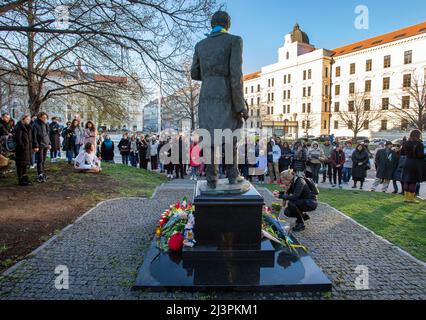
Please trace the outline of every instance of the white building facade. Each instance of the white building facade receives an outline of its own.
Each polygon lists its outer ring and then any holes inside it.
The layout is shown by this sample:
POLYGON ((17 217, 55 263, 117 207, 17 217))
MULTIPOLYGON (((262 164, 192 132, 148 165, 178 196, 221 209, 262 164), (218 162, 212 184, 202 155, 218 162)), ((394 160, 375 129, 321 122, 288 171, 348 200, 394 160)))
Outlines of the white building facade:
POLYGON ((344 123, 339 115, 340 112, 349 112, 354 93, 363 92, 363 97, 372 109, 380 110, 381 118, 371 123, 366 123, 359 135, 368 136, 385 136, 389 132, 404 132, 408 129, 405 123, 392 117, 392 106, 407 100, 406 88, 408 77, 424 79, 426 63, 426 22, 405 29, 332 50, 318 49, 310 44, 308 36, 296 24, 292 32, 286 35, 284 45, 278 51, 278 62, 264 67, 258 72, 245 76, 245 97, 250 109, 251 118, 246 127, 270 127, 275 134, 282 135, 286 134, 296 139, 308 136, 318 136, 332 133, 336 136, 354 136, 349 123, 344 123))

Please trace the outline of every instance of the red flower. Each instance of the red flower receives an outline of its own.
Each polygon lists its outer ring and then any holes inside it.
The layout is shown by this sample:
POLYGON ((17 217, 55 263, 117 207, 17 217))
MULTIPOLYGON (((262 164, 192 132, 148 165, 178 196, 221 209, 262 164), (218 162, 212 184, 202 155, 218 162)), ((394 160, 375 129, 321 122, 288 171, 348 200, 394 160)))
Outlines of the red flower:
POLYGON ((180 251, 183 247, 184 236, 180 233, 176 233, 169 238, 168 243, 169 249, 172 251, 180 251))
POLYGON ((178 201, 175 206, 176 209, 179 209, 180 208, 180 204, 178 201))

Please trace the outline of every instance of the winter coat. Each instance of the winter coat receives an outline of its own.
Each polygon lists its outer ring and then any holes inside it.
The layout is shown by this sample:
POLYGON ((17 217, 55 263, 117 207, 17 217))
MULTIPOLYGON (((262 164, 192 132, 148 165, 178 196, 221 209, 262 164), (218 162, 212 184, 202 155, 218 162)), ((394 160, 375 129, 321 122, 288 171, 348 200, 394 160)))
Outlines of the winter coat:
POLYGON ((23 165, 27 165, 31 164, 32 146, 32 129, 30 125, 26 125, 19 121, 15 129, 15 136, 16 147, 15 152, 16 158, 16 162, 23 165))
POLYGON ((118 149, 119 149, 121 155, 129 155, 130 153, 130 148, 131 144, 130 139, 128 139, 122 138, 119 143, 118 145, 118 149))
POLYGON ((307 156, 308 156, 307 149, 303 147, 300 151, 296 150, 295 149, 294 154, 292 166, 293 170, 297 172, 303 172, 306 170, 307 156))
POLYGON ((236 115, 246 110, 243 88, 242 55, 243 43, 242 38, 226 33, 216 33, 201 41, 196 45, 191 72, 192 79, 202 81, 198 110, 200 129, 205 129, 209 131, 212 137, 214 137, 214 130, 219 129, 223 130, 227 129, 234 130, 242 128, 243 122, 241 118, 236 115))
POLYGON ((78 125, 75 129, 75 144, 78 145, 83 145, 84 143, 84 129, 82 128, 78 125))
POLYGON ((141 140, 138 146, 139 150, 139 155, 140 159, 148 159, 149 157, 148 150, 149 146, 147 142, 144 139, 142 142, 141 140))
POLYGON ((101 156, 102 160, 107 161, 113 161, 114 159, 114 144, 112 140, 110 139, 106 139, 102 142, 101 147, 101 156))
POLYGON ((360 152, 357 148, 355 150, 352 155, 353 166, 352 171, 352 175, 354 179, 365 179, 367 176, 367 171, 369 167, 369 163, 370 159, 368 152, 365 149, 360 152))
POLYGON ((407 141, 403 146, 402 152, 401 154, 407 157, 403 172, 402 181, 409 183, 417 183, 423 181, 424 159, 425 158, 424 151, 424 147, 423 143, 416 141, 407 141))
POLYGON ((281 157, 279 162, 282 167, 284 167, 288 168, 291 164, 293 157, 293 153, 291 149, 289 148, 282 147, 281 150, 281 157))
POLYGON ((83 130, 83 145, 84 145, 89 142, 90 142, 94 145, 96 145, 96 130, 91 130, 87 128, 83 130))
POLYGON ((36 119, 33 125, 32 132, 33 135, 32 140, 33 148, 48 148, 51 144, 49 136, 49 128, 48 124, 45 123, 39 119, 36 119))
POLYGON ((345 162, 345 155, 343 151, 342 150, 338 151, 337 150, 333 150, 333 151, 331 154, 331 163, 333 168, 337 168, 337 167, 339 164, 342 168, 345 162))
POLYGON ((190 148, 190 166, 193 167, 199 167, 201 164, 200 156, 200 152, 201 152, 199 144, 192 144, 190 148))
POLYGON ((352 148, 345 147, 347 148, 344 148, 345 159, 344 168, 351 168, 353 167, 352 154, 354 153, 355 149, 351 147, 352 148))
POLYGON ((49 124, 49 136, 51 143, 52 150, 60 150, 61 145, 60 144, 60 139, 61 129, 59 123, 55 122, 53 122, 49 124))
POLYGON ((375 160, 376 170, 377 168, 376 177, 379 179, 391 180, 396 169, 398 165, 398 158, 396 153, 392 150, 386 148, 380 150, 376 153, 375 160))
POLYGON ((393 174, 392 180, 397 181, 402 181, 402 176, 406 161, 406 156, 402 155, 400 155, 398 160, 398 164, 393 174))
POLYGON ((158 156, 159 143, 155 141, 154 143, 150 142, 149 145, 149 154, 150 158, 152 156, 158 156))
POLYGON ((278 163, 281 157, 281 149, 279 145, 275 144, 272 148, 272 159, 273 163, 278 163))
POLYGON ((299 177, 295 177, 292 182, 286 194, 282 194, 281 193, 280 198, 287 201, 308 200, 315 200, 317 199, 316 195, 312 192, 305 180, 304 178, 299 177))
POLYGON ((313 148, 310 148, 308 152, 308 161, 313 164, 320 164, 325 157, 322 149, 318 147, 317 149, 313 148))
POLYGON ((8 135, 12 130, 10 123, 11 122, 7 123, 2 119, 0 117, 0 137, 8 135))
POLYGON ((75 132, 74 128, 68 127, 62 131, 62 135, 64 139, 63 142, 62 147, 64 151, 74 151, 75 147, 75 132))
POLYGON ((333 153, 334 148, 332 144, 328 145, 328 146, 324 144, 323 146, 322 144, 322 149, 324 153, 325 158, 326 158, 325 162, 328 163, 330 163, 331 157, 332 151, 333 153))

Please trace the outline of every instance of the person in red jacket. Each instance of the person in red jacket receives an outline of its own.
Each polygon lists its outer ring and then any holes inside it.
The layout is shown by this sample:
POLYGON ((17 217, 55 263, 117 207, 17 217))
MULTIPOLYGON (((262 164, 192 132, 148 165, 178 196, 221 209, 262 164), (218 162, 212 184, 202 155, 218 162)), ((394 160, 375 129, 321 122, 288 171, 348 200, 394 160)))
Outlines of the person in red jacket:
POLYGON ((342 184, 343 166, 345 162, 345 155, 342 149, 343 149, 342 145, 338 144, 331 154, 331 161, 333 172, 333 183, 332 187, 334 188, 337 186, 337 182, 340 189, 342 189, 342 184), (337 180, 338 177, 338 182, 337 180))

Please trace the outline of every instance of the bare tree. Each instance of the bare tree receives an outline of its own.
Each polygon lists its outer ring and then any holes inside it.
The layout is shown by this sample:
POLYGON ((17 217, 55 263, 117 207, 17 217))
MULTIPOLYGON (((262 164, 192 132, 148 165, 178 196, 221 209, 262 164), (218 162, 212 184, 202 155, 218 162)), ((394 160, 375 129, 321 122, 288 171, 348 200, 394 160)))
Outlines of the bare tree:
POLYGON ((14 0, 16 1, 10 0, 6 1, 2 0, 1 2, 0 0, 0 15, 12 10, 16 9, 25 4, 29 0, 14 0))
POLYGON ((347 110, 342 110, 337 113, 338 118, 348 127, 348 129, 352 131, 354 135, 354 139, 357 138, 359 133, 363 131, 368 129, 371 124, 380 119, 381 116, 379 111, 372 105, 368 94, 364 92, 357 92, 357 93, 350 95, 347 102, 347 110))
POLYGON ((181 70, 175 61, 191 48, 194 37, 205 26, 215 5, 215 0, 111 0, 107 1, 89 0, 29 0, 18 6, 9 7, 0 17, 0 71, 21 77, 24 81, 29 99, 28 104, 31 112, 36 113, 47 100, 59 96, 73 94, 84 94, 94 98, 98 98, 93 92, 113 92, 116 87, 116 79, 112 77, 101 77, 96 79, 93 75, 121 75, 138 84, 142 93, 141 81, 152 80, 159 82, 160 78, 172 71, 181 70), (60 81, 54 76, 59 74, 74 81, 60 81), (80 68, 76 68, 76 61, 79 61, 80 68), (62 10, 58 13, 59 6, 62 10))
POLYGON ((198 112, 200 89, 200 83, 192 80, 190 72, 190 63, 183 63, 183 71, 175 74, 167 80, 166 80, 162 86, 162 93, 165 97, 163 101, 163 109, 162 113, 168 115, 168 118, 173 119, 177 124, 183 120, 189 120, 191 125, 191 129, 193 132, 196 128, 196 124, 198 116, 198 112))
POLYGON ((412 73, 411 78, 411 83, 405 88, 403 88, 404 96, 398 99, 398 103, 390 104, 391 112, 400 123, 405 122, 407 126, 421 131, 426 130, 426 87, 425 82, 426 80, 424 76, 416 76, 412 73))
POLYGON ((309 112, 307 112, 302 115, 304 124, 303 132, 304 132, 306 139, 307 137, 308 139, 310 130, 312 130, 315 125, 316 116, 313 114, 311 110, 306 110, 309 112))

